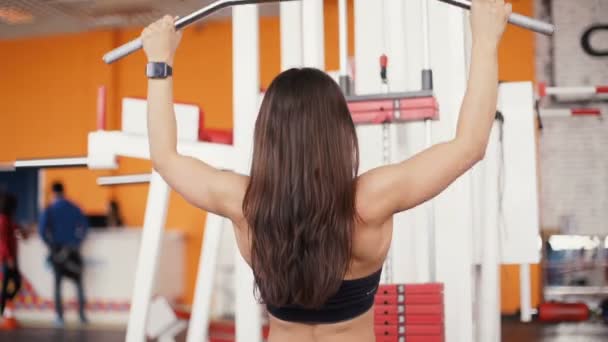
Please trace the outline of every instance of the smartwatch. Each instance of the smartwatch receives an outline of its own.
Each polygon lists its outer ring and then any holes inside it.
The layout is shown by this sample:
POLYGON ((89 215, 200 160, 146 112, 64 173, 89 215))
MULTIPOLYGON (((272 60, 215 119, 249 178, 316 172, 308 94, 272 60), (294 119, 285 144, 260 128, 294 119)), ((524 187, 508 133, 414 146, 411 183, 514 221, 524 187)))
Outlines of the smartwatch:
POLYGON ((146 67, 146 74, 148 78, 153 79, 164 79, 168 77, 172 76, 172 67, 166 63, 162 62, 149 62, 146 67))

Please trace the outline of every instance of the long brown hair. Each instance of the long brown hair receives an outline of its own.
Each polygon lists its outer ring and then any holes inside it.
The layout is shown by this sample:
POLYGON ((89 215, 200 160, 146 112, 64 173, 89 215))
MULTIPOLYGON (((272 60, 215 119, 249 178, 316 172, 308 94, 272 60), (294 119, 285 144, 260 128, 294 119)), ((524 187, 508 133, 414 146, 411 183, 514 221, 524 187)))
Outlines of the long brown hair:
POLYGON ((273 306, 298 305, 309 308, 319 307, 337 291, 350 264, 354 224, 357 216, 355 206, 356 181, 359 159, 356 131, 344 97, 339 87, 328 75, 316 69, 305 68, 287 70, 275 78, 266 92, 255 126, 253 157, 249 184, 243 201, 243 211, 251 232, 251 257, 258 293, 265 303, 273 306))

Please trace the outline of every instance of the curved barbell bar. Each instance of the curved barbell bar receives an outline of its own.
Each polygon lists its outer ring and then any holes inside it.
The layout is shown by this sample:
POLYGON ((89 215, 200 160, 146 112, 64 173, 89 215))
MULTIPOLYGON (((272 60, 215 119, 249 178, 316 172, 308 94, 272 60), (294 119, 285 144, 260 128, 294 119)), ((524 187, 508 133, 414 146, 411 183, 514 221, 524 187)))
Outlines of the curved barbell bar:
POLYGON ((67 157, 65 158, 50 158, 28 159, 17 160, 11 163, 5 163, 1 164, 0 169, 2 171, 14 171, 21 168, 60 168, 83 167, 88 167, 88 157, 67 157))
MULTIPOLYGON (((195 22, 200 20, 224 8, 241 5, 252 4, 258 4, 289 1, 294 1, 292 0, 219 0, 208 5, 184 17, 178 19, 175 23, 175 28, 179 30, 184 28, 195 22)), ((103 61, 108 64, 110 64, 142 48, 143 44, 141 38, 137 38, 129 42, 110 51, 103 56, 103 61)))
MULTIPOLYGON (((539 33, 547 35, 552 35, 555 31, 555 25, 548 23, 529 17, 517 13, 513 13, 509 16, 508 22, 514 25, 539 33)), ((439 0, 439 1, 465 9, 470 11, 471 5, 471 1, 467 0, 439 0)))

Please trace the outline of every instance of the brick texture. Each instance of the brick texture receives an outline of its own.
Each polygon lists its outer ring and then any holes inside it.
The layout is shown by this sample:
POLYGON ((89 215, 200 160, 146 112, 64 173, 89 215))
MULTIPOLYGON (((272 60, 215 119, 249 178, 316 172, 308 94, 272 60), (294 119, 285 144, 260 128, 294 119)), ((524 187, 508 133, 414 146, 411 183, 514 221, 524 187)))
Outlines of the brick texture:
MULTIPOLYGON (((545 118, 540 140, 541 206, 541 223, 543 228, 551 229, 559 228, 565 233, 594 234, 608 234, 608 121, 595 118, 545 118)), ((608 0, 586 0, 582 1, 562 0, 535 0, 537 17, 556 23, 558 30, 551 39, 538 34, 536 43, 537 51, 536 68, 537 80, 558 86, 572 86, 608 84, 608 57, 593 57, 586 54, 581 46, 581 36, 588 27, 595 23, 608 24, 608 0)), ((592 102, 582 98, 559 98, 544 102, 541 106, 562 108, 577 107, 593 107, 602 109, 604 116, 608 113, 608 101, 604 100, 592 102)), ((598 33, 592 41, 598 47, 608 47, 608 33, 598 33)))

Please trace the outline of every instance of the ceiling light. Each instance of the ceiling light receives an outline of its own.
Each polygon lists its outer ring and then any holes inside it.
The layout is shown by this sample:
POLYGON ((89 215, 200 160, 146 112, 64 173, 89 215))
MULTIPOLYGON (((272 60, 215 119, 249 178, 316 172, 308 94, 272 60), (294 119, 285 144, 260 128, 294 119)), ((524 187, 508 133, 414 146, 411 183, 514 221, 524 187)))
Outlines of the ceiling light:
POLYGON ((21 9, 6 7, 0 7, 0 21, 10 24, 23 24, 27 23, 32 22, 34 18, 32 14, 21 9))

